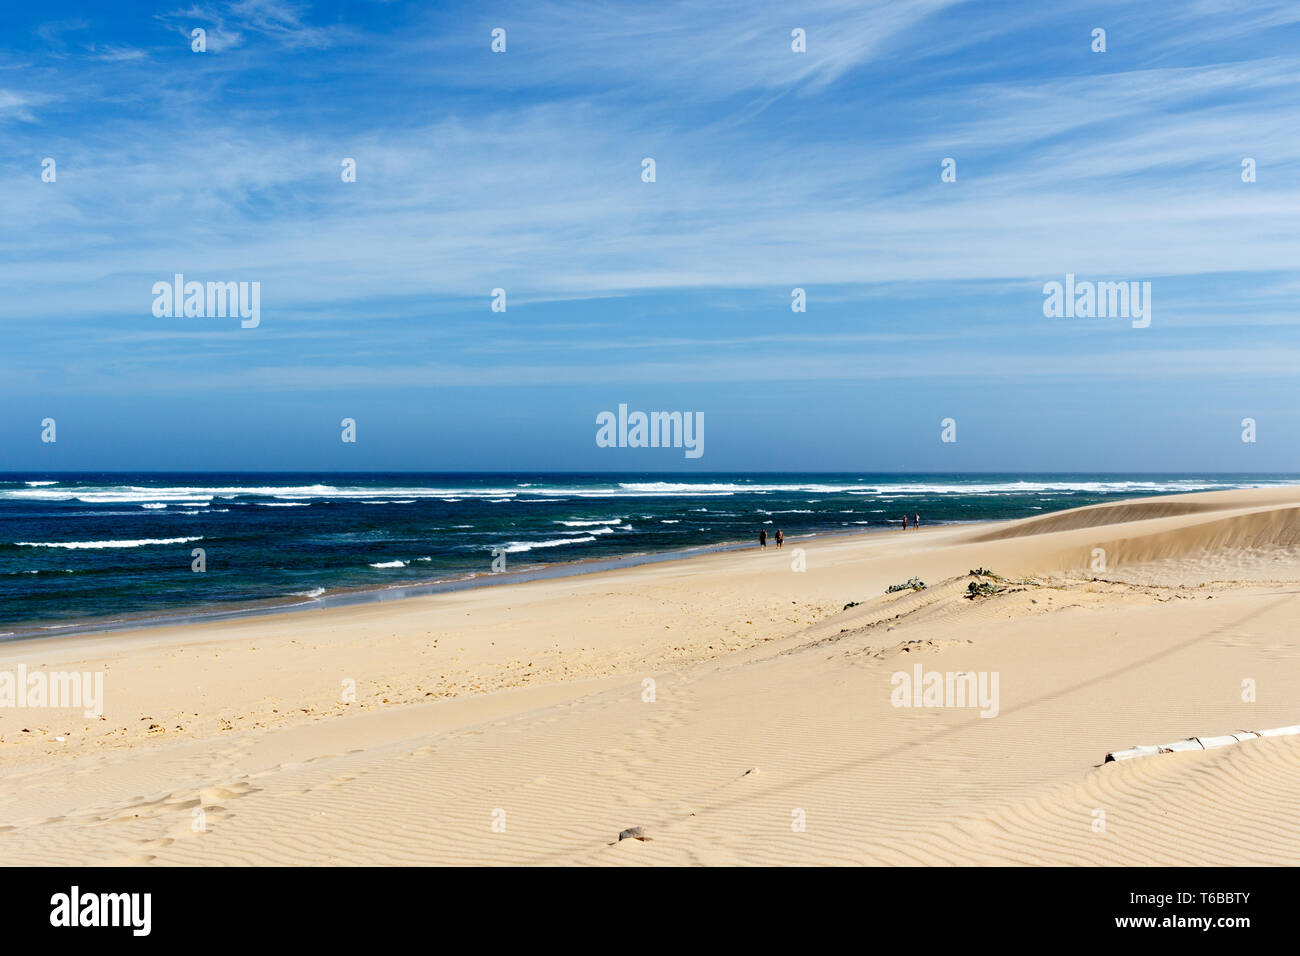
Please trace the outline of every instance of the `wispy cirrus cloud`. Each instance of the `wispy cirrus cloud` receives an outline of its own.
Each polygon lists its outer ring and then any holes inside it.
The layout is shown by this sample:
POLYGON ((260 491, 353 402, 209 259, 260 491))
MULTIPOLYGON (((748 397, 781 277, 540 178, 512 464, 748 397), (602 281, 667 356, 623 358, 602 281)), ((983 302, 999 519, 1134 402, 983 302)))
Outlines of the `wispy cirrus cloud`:
POLYGON ((342 25, 312 25, 304 20, 304 14, 310 9, 309 5, 293 3, 286 0, 229 0, 229 2, 195 3, 188 7, 157 15, 159 20, 186 37, 190 37, 193 29, 201 27, 206 31, 207 51, 218 53, 234 49, 254 40, 266 41, 270 46, 290 49, 322 49, 330 47, 341 41, 348 32, 342 25))
POLYGON ((247 0, 32 27, 26 45, 0 51, 0 76, 0 319, 8 334, 9 381, 146 392, 191 387, 248 395, 297 388, 397 388, 639 383, 898 381, 909 400, 970 383, 1068 381, 1171 381, 1193 403, 1197 378, 1280 380, 1295 351, 1293 292, 1300 280, 1300 61, 1295 10, 1285 5, 1016 3, 886 2, 595 4, 525 3, 336 7, 247 0), (1086 326, 1043 322, 1040 286, 1066 273, 1156 281, 1155 346, 1086 326), (194 279, 260 280, 266 317, 256 336, 151 316, 149 287, 179 271, 194 279), (497 317, 485 305, 493 288, 509 289, 511 311, 497 317), (791 287, 809 290, 810 313, 792 318, 791 287), (189 30, 207 28, 209 54, 190 53, 189 30), (1090 53, 1092 26, 1108 29, 1110 52, 1090 53), (490 29, 508 30, 508 53, 490 52, 490 29), (40 180, 42 157, 58 161, 57 184, 40 180), (940 182, 940 160, 956 159, 957 182, 940 182), (807 31, 807 54, 789 49, 793 28, 807 31), (642 158, 656 159, 657 181, 641 182, 642 158), (342 159, 357 160, 357 182, 341 181, 342 159), (1241 181, 1243 158, 1257 161, 1257 182, 1241 181))

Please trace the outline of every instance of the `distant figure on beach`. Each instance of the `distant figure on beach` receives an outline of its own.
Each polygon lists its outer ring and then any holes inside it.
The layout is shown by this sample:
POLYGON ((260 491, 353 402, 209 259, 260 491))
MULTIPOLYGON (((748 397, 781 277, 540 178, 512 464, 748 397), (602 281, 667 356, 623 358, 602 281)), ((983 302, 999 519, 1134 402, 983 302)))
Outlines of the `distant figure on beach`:
POLYGON ((766 529, 761 529, 760 532, 759 538, 760 548, 766 548, 767 542, 767 533, 766 529))
POLYGON ((908 517, 905 513, 902 518, 902 529, 907 531, 908 525, 908 517))
POLYGON ((782 547, 784 538, 783 537, 783 533, 781 529, 777 529, 775 537, 776 545, 778 549, 782 547))
POLYGON ((919 514, 913 514, 913 524, 914 528, 919 528, 919 514))

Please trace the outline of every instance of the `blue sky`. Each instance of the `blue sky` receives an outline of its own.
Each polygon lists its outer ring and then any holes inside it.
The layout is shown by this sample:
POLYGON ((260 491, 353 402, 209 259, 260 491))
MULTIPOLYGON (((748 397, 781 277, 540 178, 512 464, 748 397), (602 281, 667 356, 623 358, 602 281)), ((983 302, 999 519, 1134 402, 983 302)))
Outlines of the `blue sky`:
POLYGON ((128 3, 7 6, 0 16, 0 469, 1121 470, 1297 471, 1300 458, 1300 4, 1266 0, 1121 3, 988 2, 478 3, 128 3), (1152 325, 1136 330, 1123 318, 1044 318, 1042 284, 1065 277, 1152 282, 1152 325), (597 448, 595 415, 624 402, 634 409, 702 411, 707 451, 597 448), (188 279, 261 283, 261 326, 216 318, 155 318, 151 286, 182 272, 188 279), (357 444, 339 441, 341 418, 357 419, 357 444), (58 421, 58 443, 40 442, 43 418, 58 421), (791 312, 791 288, 807 290, 807 313, 791 312), (1240 441, 1242 418, 1258 421, 1257 443, 1240 441), (957 443, 939 441, 944 417, 957 420, 957 443), (191 29, 207 30, 207 53, 191 52, 191 29), (505 54, 490 51, 494 27, 508 31, 505 54), (506 289, 507 312, 490 311, 492 289, 506 289), (357 182, 341 182, 343 158, 357 160, 357 182), (791 52, 792 29, 806 30, 807 53, 791 52), (641 181, 642 158, 656 159, 656 182, 641 181), (944 158, 957 160, 956 182, 940 181, 944 158), (1257 182, 1241 181, 1244 157, 1257 161, 1257 182), (56 160, 56 182, 41 181, 44 158, 56 160), (1096 27, 1106 29, 1106 53, 1091 51, 1096 27))

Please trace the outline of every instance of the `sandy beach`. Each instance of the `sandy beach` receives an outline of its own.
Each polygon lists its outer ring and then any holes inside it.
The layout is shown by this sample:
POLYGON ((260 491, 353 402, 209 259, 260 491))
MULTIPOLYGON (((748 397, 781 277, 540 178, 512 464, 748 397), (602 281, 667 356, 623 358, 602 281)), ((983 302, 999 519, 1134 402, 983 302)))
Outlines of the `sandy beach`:
POLYGON ((708 864, 1300 864, 1300 736, 1250 740, 1228 747, 1102 763, 1111 750, 1300 724, 1300 487, 1135 499, 1009 522, 809 539, 640 567, 358 606, 184 626, 0 644, 0 671, 103 673, 104 715, 87 718, 80 709, 0 708, 0 863, 41 865, 708 864), (897 675, 921 671, 995 680, 996 706, 899 706, 897 675), (885 592, 915 577, 927 587, 885 592))

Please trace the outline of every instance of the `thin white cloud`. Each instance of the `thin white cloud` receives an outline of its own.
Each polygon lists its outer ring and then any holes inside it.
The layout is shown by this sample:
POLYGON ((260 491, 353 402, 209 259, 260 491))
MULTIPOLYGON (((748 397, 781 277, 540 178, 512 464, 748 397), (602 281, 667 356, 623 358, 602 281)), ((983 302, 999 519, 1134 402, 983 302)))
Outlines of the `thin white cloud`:
POLYGON ((327 48, 341 41, 348 32, 341 26, 317 27, 306 22, 304 16, 310 5, 290 3, 285 0, 230 0, 216 3, 195 3, 188 7, 157 15, 160 21, 189 38, 194 28, 203 28, 206 32, 206 47, 208 52, 219 53, 243 46, 249 37, 264 40, 275 46, 288 49, 327 48))
MULTIPOLYGON (((1023 321, 1041 322, 1039 286, 1064 274, 1153 280, 1159 329, 1181 276, 1269 277, 1235 284, 1230 298, 1196 317, 1202 326, 1242 311, 1284 323, 1278 297, 1294 284, 1299 257, 1300 61, 1293 55, 1070 75, 1031 82, 1005 77, 883 104, 848 81, 853 71, 934 30, 940 2, 866 7, 827 3, 794 12, 766 6, 747 21, 741 4, 728 4, 713 27, 684 7, 570 10, 554 23, 525 9, 509 21, 511 57, 537 56, 537 75, 557 81, 586 76, 586 86, 543 99, 492 95, 481 108, 419 110, 404 99, 396 114, 329 124, 300 120, 291 109, 224 111, 160 63, 157 81, 169 93, 147 117, 45 129, 2 168, 0 195, 9 228, 0 237, 0 321, 56 325, 95 316, 113 331, 147 332, 152 283, 183 271, 189 278, 262 282, 266 328, 307 336, 305 316, 403 299, 406 315, 445 308, 447 300, 482 300, 497 286, 508 288, 512 304, 662 292, 772 289, 777 310, 791 287, 834 288, 843 300, 888 294, 942 300, 969 282, 997 280, 1000 294, 1023 289, 1023 321), (837 108, 841 99, 891 123, 821 127, 805 105, 837 108), (810 60, 787 59, 789 27, 810 25, 810 60), (740 94, 756 111, 741 119, 698 106, 740 94), (1242 154, 1260 159, 1260 181, 1247 186, 1238 176, 1242 154), (58 184, 41 183, 37 162, 46 154, 59 162, 58 184), (940 183, 939 159, 957 156, 959 181, 940 183), (658 182, 640 182, 640 160, 650 154, 658 160, 658 182), (358 183, 340 182, 342 158, 358 160, 358 183), (595 18, 566 45, 558 40, 584 15, 595 18), (629 81, 635 97, 612 97, 604 87, 629 81), (687 86, 692 112, 668 109, 687 86), (656 56, 678 69, 647 69, 656 56)), ((791 345, 780 375, 834 378, 855 364, 875 376, 1001 374, 1035 377, 1097 367, 1096 355, 963 367, 957 352, 907 358, 882 373, 868 350, 844 356, 817 354, 837 343, 811 337, 791 345)), ((278 50, 316 38, 298 6, 247 3, 175 12, 179 22, 207 15, 278 50)), ((746 380, 773 366, 769 355, 664 365, 626 359, 609 365, 610 380, 746 380)), ((1133 375, 1210 369, 1212 350, 1128 353, 1106 368, 1133 375)), ((322 351, 320 376, 352 384, 419 384, 431 370, 403 365, 381 374, 331 363, 322 351)), ((317 382, 308 369, 285 365, 230 376, 243 386, 317 382)), ((542 382, 568 372, 528 357, 492 373, 491 381, 542 382)), ((31 93, 0 91, 0 117, 31 117, 31 93)), ((483 369, 451 365, 432 370, 448 382, 480 383, 483 369)), ((1241 365, 1270 375, 1295 356, 1281 349, 1254 366, 1241 348, 1241 365)), ((158 350, 141 364, 163 361, 171 329, 156 327, 158 350)), ((55 86, 49 95, 67 101, 72 90, 55 86)))

